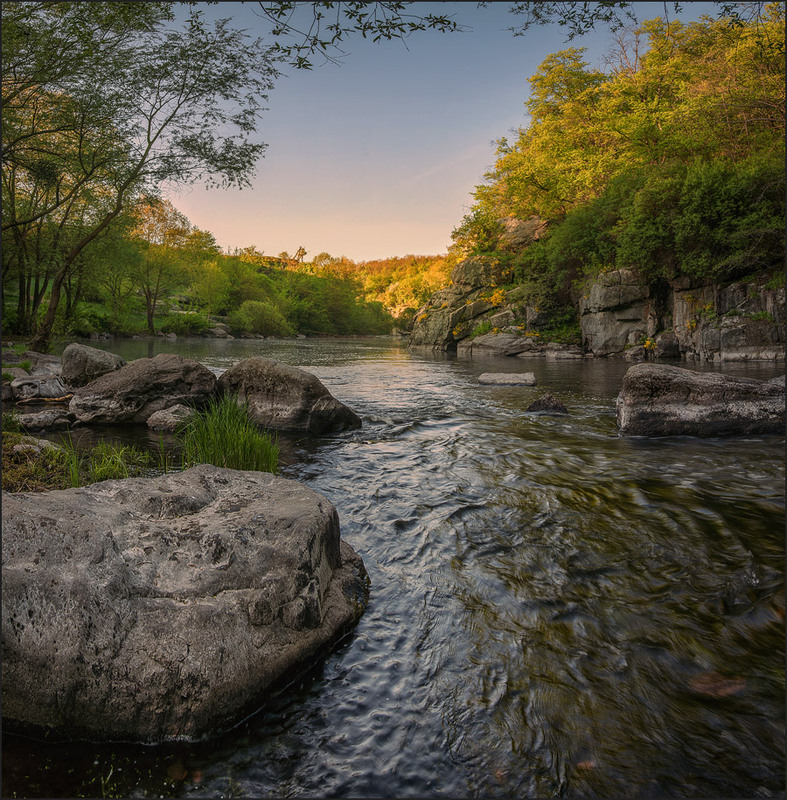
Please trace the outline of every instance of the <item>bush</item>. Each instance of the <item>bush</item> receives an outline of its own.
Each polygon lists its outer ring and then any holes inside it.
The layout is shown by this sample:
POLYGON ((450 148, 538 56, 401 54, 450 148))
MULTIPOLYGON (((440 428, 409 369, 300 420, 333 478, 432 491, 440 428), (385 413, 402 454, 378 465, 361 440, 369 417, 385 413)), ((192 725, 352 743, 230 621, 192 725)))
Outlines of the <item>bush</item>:
POLYGON ((225 396, 212 402, 203 410, 198 412, 188 419, 178 435, 183 445, 184 468, 202 463, 233 469, 262 471, 276 473, 278 468, 279 448, 270 435, 260 430, 249 417, 247 404, 239 404, 236 397, 225 396))
POLYGON ((184 313, 175 313, 169 314, 163 318, 158 326, 159 330, 164 333, 174 332, 178 335, 192 335, 202 333, 208 326, 208 322, 205 314, 193 312, 186 312, 184 313))
POLYGON ((292 335, 294 331, 277 306, 269 300, 247 300, 242 303, 239 309, 230 314, 229 323, 231 327, 237 330, 247 331, 267 336, 283 336, 292 335))

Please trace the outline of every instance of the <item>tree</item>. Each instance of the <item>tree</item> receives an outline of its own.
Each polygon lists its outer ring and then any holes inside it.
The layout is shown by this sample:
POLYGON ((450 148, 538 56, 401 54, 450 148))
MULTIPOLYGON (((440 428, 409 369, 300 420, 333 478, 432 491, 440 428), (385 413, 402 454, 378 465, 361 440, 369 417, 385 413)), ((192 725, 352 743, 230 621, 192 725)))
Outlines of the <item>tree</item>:
MULTIPOLYGON (((29 126, 3 125, 4 150, 10 153, 16 170, 25 166, 19 156, 22 145, 30 151, 54 132, 47 115, 29 112, 33 99, 50 108, 49 96, 65 95, 64 105, 80 124, 58 125, 56 133, 78 157, 56 165, 66 176, 61 189, 48 193, 61 201, 64 196, 84 197, 89 188, 100 187, 105 203, 97 208, 79 238, 62 255, 52 279, 49 306, 31 346, 47 349, 64 282, 81 252, 143 191, 163 184, 202 181, 215 185, 246 186, 265 145, 256 140, 256 127, 265 95, 277 73, 274 54, 258 40, 251 40, 244 32, 231 29, 226 19, 207 26, 200 11, 192 9, 182 27, 173 27, 168 5, 155 4, 158 14, 143 13, 145 25, 128 27, 134 12, 120 11, 121 3, 67 3, 3 4, 3 15, 12 22, 9 37, 3 25, 3 101, 8 100, 18 118, 22 112, 13 103, 28 110, 29 126), (79 56, 57 63, 36 54, 65 51, 73 41, 79 56), (87 148, 101 156, 89 159, 85 170, 81 154, 87 148), (122 18, 127 36, 114 36, 122 18), (116 50, 102 46, 114 37, 118 43, 116 50)), ((53 202, 35 210, 36 217, 45 217, 53 202)))
POLYGON ((133 272, 137 289, 142 293, 145 303, 148 333, 155 334, 154 317, 158 304, 165 292, 171 290, 179 281, 184 271, 182 251, 188 241, 190 224, 187 219, 175 209, 170 201, 148 196, 136 204, 133 213, 136 224, 131 234, 139 246, 141 257, 133 272))

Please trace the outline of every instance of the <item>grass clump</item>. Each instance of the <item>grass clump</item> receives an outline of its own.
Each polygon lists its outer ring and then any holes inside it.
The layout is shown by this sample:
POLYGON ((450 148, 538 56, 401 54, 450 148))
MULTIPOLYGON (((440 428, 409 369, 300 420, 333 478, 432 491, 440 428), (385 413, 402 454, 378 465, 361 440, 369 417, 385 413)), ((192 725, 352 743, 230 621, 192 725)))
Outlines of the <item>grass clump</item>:
POLYGON ((278 469, 279 447, 270 435, 260 430, 250 418, 247 403, 239 403, 236 397, 225 396, 211 402, 206 408, 196 413, 185 422, 180 434, 183 447, 184 468, 203 463, 238 470, 252 470, 276 473, 278 469))
POLYGON ((101 440, 88 454, 84 461, 85 483, 92 483, 112 479, 126 478, 141 474, 150 464, 150 454, 133 446, 112 444, 101 440))
POLYGON ((9 429, 10 423, 6 423, 4 414, 2 445, 2 489, 9 492, 44 491, 77 487, 109 479, 124 478, 140 475, 149 467, 150 455, 134 446, 116 445, 103 440, 89 450, 79 451, 68 436, 58 444, 49 442, 9 429))
POLYGON ((42 445, 33 438, 18 432, 10 431, 4 428, 2 436, 2 490, 12 492, 30 491, 35 492, 68 488, 72 486, 68 464, 70 455, 63 449, 55 445, 42 445))

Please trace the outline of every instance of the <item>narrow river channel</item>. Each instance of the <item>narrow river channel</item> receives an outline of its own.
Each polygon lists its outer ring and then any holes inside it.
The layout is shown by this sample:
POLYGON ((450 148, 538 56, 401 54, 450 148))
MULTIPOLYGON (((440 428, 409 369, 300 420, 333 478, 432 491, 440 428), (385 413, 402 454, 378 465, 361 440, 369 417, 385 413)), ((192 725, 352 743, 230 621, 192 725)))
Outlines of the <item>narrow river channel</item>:
MULTIPOLYGON (((616 431, 614 401, 629 363, 617 360, 475 359, 411 352, 395 338, 349 340, 118 342, 99 343, 128 359, 166 351, 194 357, 218 371, 254 354, 272 357, 309 370, 364 419, 361 430, 313 439, 281 436, 283 473, 325 494, 338 509, 343 536, 364 559, 372 584, 369 608, 352 635, 257 714, 218 740, 160 748, 34 742, 4 737, 3 796, 252 797, 785 798, 785 718, 785 441, 782 435, 719 439, 620 437, 616 431), (532 370, 537 387, 481 386, 479 373, 532 370), (524 409, 545 391, 558 396, 571 411, 567 417, 526 414, 524 409)), ((763 379, 785 372, 782 362, 692 367, 763 379)))

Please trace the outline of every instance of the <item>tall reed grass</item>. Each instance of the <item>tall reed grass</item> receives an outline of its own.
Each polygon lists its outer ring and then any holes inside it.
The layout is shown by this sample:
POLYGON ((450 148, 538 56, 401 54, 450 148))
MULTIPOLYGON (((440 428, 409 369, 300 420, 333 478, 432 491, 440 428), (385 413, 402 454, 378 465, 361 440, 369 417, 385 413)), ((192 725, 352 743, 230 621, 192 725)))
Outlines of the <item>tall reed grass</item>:
POLYGON ((213 401, 204 409, 196 413, 186 421, 179 435, 183 445, 184 468, 202 463, 239 470, 252 470, 276 473, 278 469, 279 448, 275 440, 267 433, 258 428, 249 416, 247 403, 240 403, 235 396, 224 396, 213 401))

